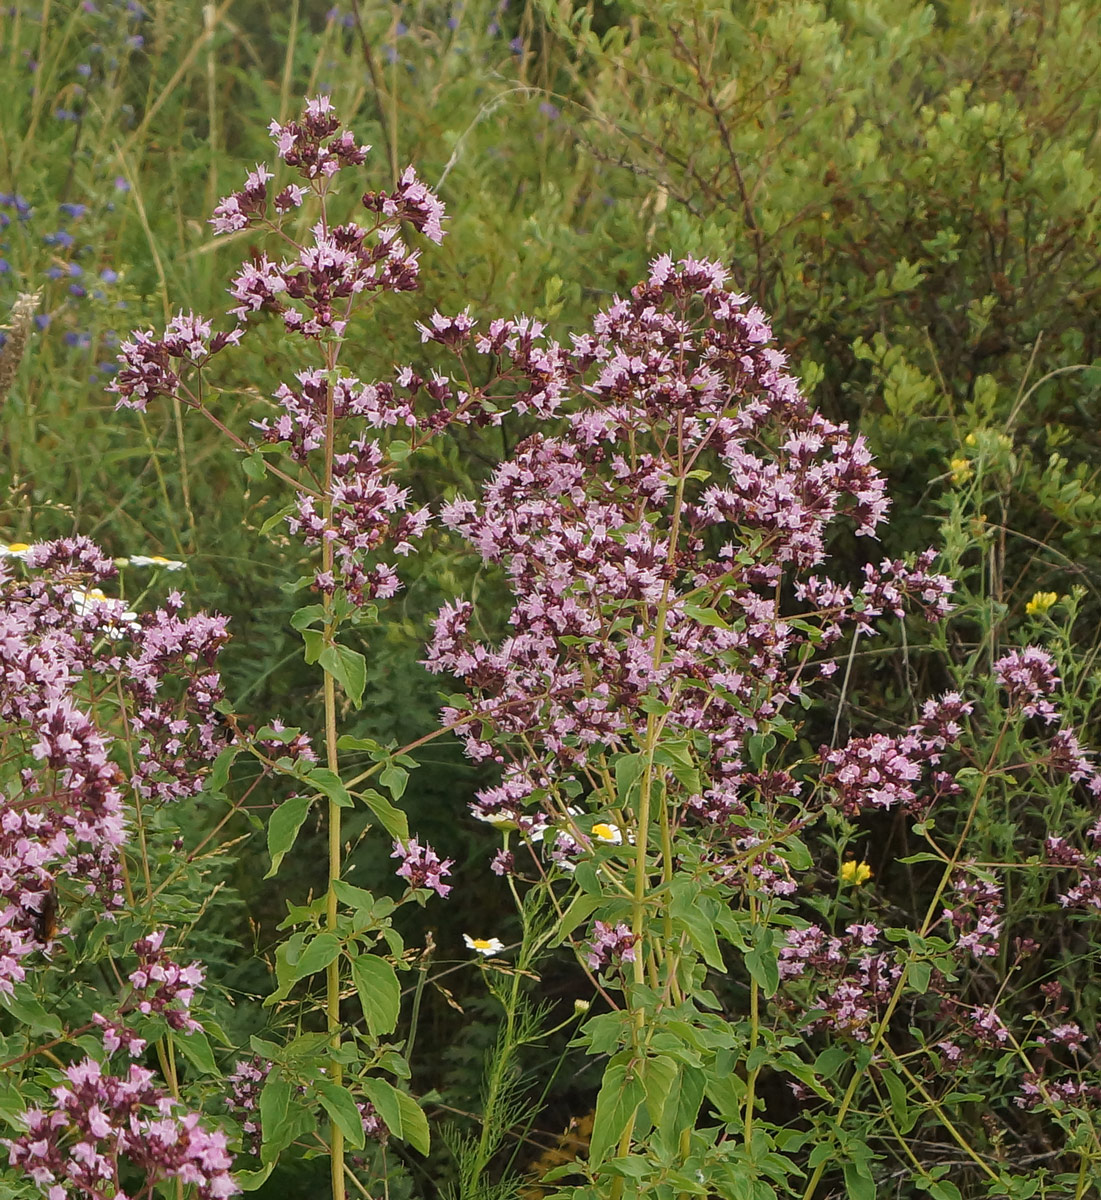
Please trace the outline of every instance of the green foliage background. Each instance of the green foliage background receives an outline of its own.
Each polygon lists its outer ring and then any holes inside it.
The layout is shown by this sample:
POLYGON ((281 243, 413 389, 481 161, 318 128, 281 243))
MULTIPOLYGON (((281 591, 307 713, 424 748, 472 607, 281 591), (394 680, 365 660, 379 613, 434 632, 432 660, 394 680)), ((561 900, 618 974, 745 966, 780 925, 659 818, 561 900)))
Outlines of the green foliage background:
MULTIPOLYGON (((11 84, 0 112, 0 191, 25 196, 33 212, 0 231, 0 314, 19 293, 40 290, 49 325, 36 334, 4 409, 0 538, 25 542, 79 531, 114 552, 184 557, 192 602, 231 614, 234 639, 225 660, 230 695, 240 712, 317 730, 320 700, 287 620, 296 603, 281 587, 302 573, 294 548, 275 529, 258 533, 276 506, 211 430, 167 409, 116 415, 104 388, 115 335, 162 324, 176 307, 219 314, 229 274, 250 249, 248 235, 213 241, 205 218, 269 149, 265 126, 322 90, 375 150, 368 170, 381 187, 411 162, 449 206, 449 238, 424 256, 424 292, 390 306, 385 323, 362 329, 355 369, 365 380, 422 357, 414 317, 469 306, 480 321, 524 311, 545 318, 562 337, 665 251, 721 258, 768 313, 818 405, 864 432, 890 480, 897 515, 885 553, 947 538, 965 579, 964 600, 993 606, 1000 630, 1021 622, 1033 591, 1086 589, 1067 649, 1093 669, 1101 553, 1098 183, 1101 23, 1095 3, 988 2, 714 3, 692 0, 365 3, 334 14, 320 2, 155 0, 137 23, 123 4, 16 3, 0 28, 0 63, 11 84), (62 203, 87 205, 83 216, 62 221, 62 203)), ((495 586, 446 545, 409 562, 403 593, 370 644, 367 702, 344 732, 406 742, 432 726, 438 687, 417 665, 430 616, 442 599, 495 586)), ((461 933, 508 935, 506 894, 487 868, 490 847, 464 813, 478 774, 454 748, 435 747, 405 795, 411 826, 458 863, 452 904, 430 910, 440 962, 462 961, 461 933)), ((482 1052, 494 1041, 478 975, 466 967, 445 979, 466 1017, 432 995, 422 1008, 420 1086, 459 1114, 477 1112, 482 1052)), ((235 968, 230 1026, 244 1041, 265 1019, 248 997, 266 987, 266 949, 284 912, 262 882, 267 856, 255 838, 234 849, 210 959, 244 943, 257 952, 235 968)), ((905 720, 942 661, 915 648, 916 677, 886 677, 862 660, 851 679, 844 722, 905 720)), ((442 449, 417 481, 424 500, 465 491, 527 431, 509 424, 442 449)), ((239 356, 239 400, 222 417, 242 435, 297 366, 270 340, 264 355, 239 356)), ((570 1070, 553 1090, 521 1162, 592 1103, 593 1079, 570 1070)), ((283 885, 296 895, 324 887, 321 837, 301 839, 283 885)), ((575 986, 568 964, 544 970, 543 999, 566 1012, 575 986)), ((361 850, 356 869, 374 885, 391 874, 383 849, 361 850)), ((551 1059, 522 1062, 523 1081, 552 1070, 551 1059)), ((201 808, 186 815, 197 839, 212 817, 201 808)), ((436 1184, 412 1175, 412 1194, 430 1195, 436 1184)), ((295 1195, 289 1175, 270 1194, 295 1195)))

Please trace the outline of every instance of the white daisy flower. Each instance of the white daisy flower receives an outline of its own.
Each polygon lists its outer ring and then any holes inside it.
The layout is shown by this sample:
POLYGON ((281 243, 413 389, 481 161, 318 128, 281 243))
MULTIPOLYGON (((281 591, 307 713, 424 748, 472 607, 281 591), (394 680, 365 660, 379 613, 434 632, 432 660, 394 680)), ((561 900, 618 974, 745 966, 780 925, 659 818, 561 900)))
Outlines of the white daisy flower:
POLYGON ((102 615, 101 625, 106 636, 113 640, 119 640, 123 635, 123 627, 138 628, 137 613, 126 609, 122 601, 110 598, 99 588, 93 588, 87 591, 73 588, 70 593, 70 601, 79 615, 102 615))
POLYGON ((6 557, 24 559, 31 546, 25 543, 16 542, 8 544, 0 543, 0 557, 6 557))
POLYGON ((498 954, 504 950, 504 943, 495 937, 486 939, 474 938, 464 933, 463 938, 467 947, 481 955, 488 957, 498 954))
POLYGON ((150 556, 134 555, 129 558, 130 566, 159 568, 170 571, 177 571, 183 569, 186 565, 183 561, 174 560, 158 555, 150 556))
POLYGON ((623 842, 623 834, 617 825, 606 823, 596 823, 592 829, 592 834, 595 839, 606 844, 619 845, 623 842))

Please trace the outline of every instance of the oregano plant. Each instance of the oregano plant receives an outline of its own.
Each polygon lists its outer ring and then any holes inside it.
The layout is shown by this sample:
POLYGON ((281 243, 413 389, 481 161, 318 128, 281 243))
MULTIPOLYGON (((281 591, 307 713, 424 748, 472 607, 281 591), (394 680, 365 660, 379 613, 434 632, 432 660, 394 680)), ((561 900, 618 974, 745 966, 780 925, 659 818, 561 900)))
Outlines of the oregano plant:
POLYGON ((409 167, 390 190, 361 190, 367 152, 321 96, 297 120, 270 126, 279 163, 258 168, 214 210, 214 233, 270 238, 233 276, 225 319, 184 314, 123 344, 114 388, 124 409, 166 400, 219 427, 241 452, 246 476, 290 489, 273 516, 312 559, 292 621, 322 690, 317 730, 249 725, 224 702, 215 661, 228 632, 219 616, 188 616, 176 590, 158 606, 106 596, 119 569, 84 538, 9 549, 1 568, 4 750, 1 999, 6 1009, 10 1177, 47 1196, 229 1195, 264 1184, 286 1152, 327 1157, 333 1200, 382 1185, 361 1154, 369 1140, 430 1151, 430 1120, 410 1081, 400 976, 411 965, 394 910, 449 894, 454 865, 410 832, 401 804, 420 747, 447 735, 497 778, 473 797, 469 814, 500 834, 484 868, 504 878, 518 908, 519 946, 482 927, 464 939, 503 1015, 488 1064, 481 1127, 456 1142, 456 1196, 514 1195, 503 1138, 525 1110, 517 1064, 524 1049, 570 1026, 573 1052, 601 1063, 588 1151, 542 1178, 563 1199, 872 1195, 889 1177, 930 1196, 1086 1196, 1101 1162, 1096 1115, 1101 1086, 1088 1001, 1059 981, 1071 953, 1036 936, 1055 919, 1089 944, 1101 897, 1101 778, 1080 740, 1083 682, 1065 690, 1058 644, 995 645, 995 635, 949 637, 954 584, 928 549, 908 560, 880 560, 873 542, 888 516, 887 488, 860 436, 811 408, 774 343, 766 316, 713 261, 656 257, 647 278, 562 344, 538 320, 434 313, 418 325, 427 361, 365 383, 349 367, 385 296, 420 286, 418 238, 443 239, 444 206, 409 167), (324 894, 288 897, 270 992, 271 1029, 239 1058, 204 997, 205 969, 186 953, 205 912, 218 832, 186 854, 172 815, 197 794, 264 821, 273 879, 312 815, 323 818, 328 855, 324 894), (342 712, 362 706, 370 671, 362 637, 400 587, 400 561, 437 528, 467 545, 510 597, 504 613, 457 596, 439 611, 423 663, 453 681, 436 726, 405 747, 342 733, 342 712), (460 427, 509 424, 524 434, 475 496, 416 507, 409 484, 421 450, 460 427), (904 728, 877 724, 874 695, 853 700, 846 685, 855 655, 893 652, 883 633, 912 613, 936 665, 904 728), (270 337, 300 354, 251 428, 236 428, 218 364, 243 340, 270 337), (58 1020, 33 984, 79 948, 67 921, 78 891, 96 920, 82 959, 102 975, 58 1020), (397 900, 349 880, 343 820, 358 810, 386 840, 405 890, 397 900), (552 1021, 538 1002, 539 969, 564 957, 587 993, 569 1019, 552 1021), (863 854, 885 830, 894 879, 863 854), (983 1141, 959 1115, 987 1096, 983 1141))

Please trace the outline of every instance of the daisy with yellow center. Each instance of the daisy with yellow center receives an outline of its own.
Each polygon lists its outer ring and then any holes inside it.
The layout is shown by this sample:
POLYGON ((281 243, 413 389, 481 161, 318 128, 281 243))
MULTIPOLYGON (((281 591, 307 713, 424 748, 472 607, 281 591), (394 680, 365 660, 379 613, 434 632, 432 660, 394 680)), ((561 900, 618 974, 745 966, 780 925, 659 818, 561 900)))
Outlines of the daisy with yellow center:
POLYGON ((504 943, 495 937, 486 939, 480 938, 473 938, 467 934, 463 934, 464 944, 470 949, 483 956, 488 957, 498 954, 504 950, 504 943))
POLYGON ((856 886, 860 886, 867 882, 872 876, 872 871, 870 865, 864 861, 849 860, 842 863, 839 872, 839 877, 842 882, 856 886))
POLYGON ((1054 592, 1036 592, 1027 603, 1025 608, 1026 614, 1030 616, 1045 615, 1059 600, 1058 594, 1054 592))
POLYGON ((623 843, 623 835, 621 830, 613 824, 607 823, 596 823, 592 829, 593 837, 606 844, 619 845, 623 843))
POLYGON ((185 562, 169 559, 163 556, 157 555, 152 556, 134 555, 129 558, 129 565, 140 567, 152 567, 172 571, 177 571, 184 568, 185 562))
POLYGON ((103 610, 101 627, 106 636, 115 641, 123 636, 123 628, 138 629, 137 612, 124 609, 123 602, 109 598, 100 588, 92 588, 86 591, 81 589, 72 589, 69 594, 71 603, 79 615, 96 615, 98 610, 103 610))
POLYGON ((0 557, 10 557, 23 559, 30 548, 30 544, 18 542, 7 544, 0 544, 0 557))

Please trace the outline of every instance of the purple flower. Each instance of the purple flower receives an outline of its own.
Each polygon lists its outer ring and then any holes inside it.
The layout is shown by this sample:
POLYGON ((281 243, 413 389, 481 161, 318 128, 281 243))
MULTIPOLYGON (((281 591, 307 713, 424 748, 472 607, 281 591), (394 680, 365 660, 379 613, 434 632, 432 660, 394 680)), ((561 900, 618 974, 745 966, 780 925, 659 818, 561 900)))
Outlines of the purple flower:
POLYGON ((595 971, 604 970, 610 965, 617 966, 624 962, 633 962, 635 958, 635 946, 638 939, 624 922, 613 926, 597 919, 593 925, 591 938, 585 952, 585 958, 590 968, 595 971))
POLYGON ((103 1181, 118 1178, 120 1174, 136 1173, 135 1190, 151 1194, 157 1183, 171 1179, 192 1187, 202 1200, 222 1200, 241 1191, 230 1173, 232 1162, 224 1132, 205 1129, 198 1116, 153 1084, 153 1072, 133 1063, 127 1075, 110 1075, 95 1059, 87 1058, 63 1069, 64 1082, 51 1090, 48 1104, 30 1108, 22 1115, 28 1132, 5 1141, 12 1165, 22 1169, 50 1196, 103 1195, 103 1181))
POLYGON ((451 889, 451 885, 443 883, 443 877, 449 875, 453 860, 441 860, 430 846, 421 846, 415 838, 411 838, 404 847, 399 841, 394 843, 392 858, 399 858, 403 861, 396 871, 397 875, 407 880, 411 888, 429 888, 436 891, 442 897, 446 898, 451 889))
POLYGON ((1013 650, 994 663, 993 672, 1000 685, 1007 691, 1012 708, 1019 708, 1025 717, 1040 716, 1047 724, 1059 719, 1054 707, 1045 697, 1053 694, 1060 681, 1053 658, 1046 650, 1030 645, 1019 651, 1013 650))

